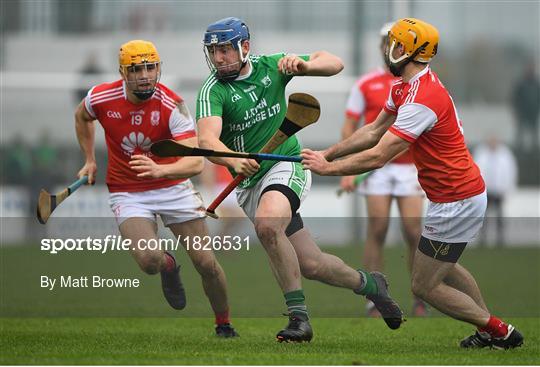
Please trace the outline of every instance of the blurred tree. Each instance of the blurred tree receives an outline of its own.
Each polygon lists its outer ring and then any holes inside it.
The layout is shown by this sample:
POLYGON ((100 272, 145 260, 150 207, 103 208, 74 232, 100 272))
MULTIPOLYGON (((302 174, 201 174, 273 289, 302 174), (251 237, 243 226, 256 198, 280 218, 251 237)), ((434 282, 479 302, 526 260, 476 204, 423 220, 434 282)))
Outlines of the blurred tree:
POLYGON ((5 146, 4 152, 2 155, 2 184, 21 185, 26 185, 30 183, 32 172, 32 158, 30 149, 23 139, 21 135, 17 135, 11 142, 5 146))
POLYGON ((43 130, 39 136, 38 143, 34 148, 32 152, 33 164, 33 174, 35 178, 32 182, 32 186, 38 190, 41 187, 51 188, 58 183, 58 166, 58 150, 56 146, 51 143, 50 136, 47 130, 43 130))
POLYGON ((538 119, 540 111, 540 82, 535 72, 535 66, 534 62, 530 62, 524 69, 522 75, 515 84, 512 92, 511 101, 513 110, 517 123, 517 138, 516 145, 528 150, 536 150, 539 148, 538 123, 538 119))

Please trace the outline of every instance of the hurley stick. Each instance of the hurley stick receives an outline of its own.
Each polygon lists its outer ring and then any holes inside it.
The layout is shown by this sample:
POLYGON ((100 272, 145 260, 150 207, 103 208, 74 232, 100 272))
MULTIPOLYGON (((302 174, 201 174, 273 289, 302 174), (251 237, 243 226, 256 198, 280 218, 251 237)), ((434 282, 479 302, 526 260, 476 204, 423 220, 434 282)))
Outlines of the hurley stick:
POLYGON ((41 224, 45 224, 52 213, 56 208, 74 192, 81 186, 88 183, 88 176, 84 176, 79 179, 63 190, 55 195, 49 193, 45 190, 41 189, 39 196, 37 208, 37 219, 41 224))
POLYGON ((284 161, 295 162, 302 162, 302 156, 291 156, 274 154, 237 152, 231 151, 218 151, 187 146, 171 139, 159 141, 153 144, 150 149, 152 153, 160 157, 192 156, 217 157, 221 157, 244 158, 260 160, 284 161))

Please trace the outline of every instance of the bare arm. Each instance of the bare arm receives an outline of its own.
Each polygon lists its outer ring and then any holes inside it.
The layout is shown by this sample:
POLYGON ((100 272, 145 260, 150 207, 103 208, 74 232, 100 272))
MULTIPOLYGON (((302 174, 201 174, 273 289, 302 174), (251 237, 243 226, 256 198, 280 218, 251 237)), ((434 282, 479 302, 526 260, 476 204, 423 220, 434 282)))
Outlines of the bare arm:
POLYGON ((307 168, 320 175, 333 176, 354 175, 370 171, 381 167, 408 148, 410 143, 390 132, 386 132, 378 144, 372 148, 350 156, 344 159, 328 162, 320 152, 315 152, 305 148, 302 152, 303 162, 304 167, 307 168))
MULTIPOLYGON (((199 131, 199 144, 201 148, 223 151, 231 151, 225 144, 221 142, 219 138, 222 128, 222 118, 217 116, 211 116, 199 119, 197 123, 199 131)), ((207 157, 211 162, 232 168, 234 162, 232 158, 207 157)))
POLYGON ((388 113, 382 110, 374 122, 366 125, 356 131, 346 139, 328 148, 324 151, 324 155, 327 160, 331 161, 347 155, 363 151, 374 147, 381 139, 390 126, 395 122, 396 116, 388 113))
MULTIPOLYGON (((199 143, 202 148, 223 151, 232 151, 219 139, 222 127, 222 118, 218 116, 211 116, 199 119, 197 123, 199 130, 199 143)), ((232 169, 237 173, 246 176, 251 176, 257 172, 259 168, 259 164, 254 160, 250 159, 246 159, 214 157, 207 157, 213 163, 226 166, 232 169)))
MULTIPOLYGON (((204 167, 204 159, 201 157, 184 157, 173 163, 167 164, 159 164, 153 161, 150 157, 143 155, 133 155, 129 163, 131 168, 138 173, 137 176, 143 178, 165 178, 172 179, 189 178, 201 173, 204 167)), ((182 144, 193 147, 198 147, 198 141, 196 136, 191 138, 183 139, 182 144)))
POLYGON ((335 75, 342 71, 344 67, 342 60, 337 56, 325 51, 316 51, 310 55, 310 59, 308 62, 308 68, 305 75, 312 76, 330 76, 335 75))
MULTIPOLYGON (((345 121, 342 128, 341 134, 342 140, 344 140, 351 136, 358 128, 359 123, 359 119, 348 116, 346 116, 345 121)), ((340 185, 341 189, 347 192, 351 192, 355 190, 356 186, 354 182, 356 176, 352 175, 350 176, 343 176, 341 180, 340 185)))
POLYGON ((341 132, 342 141, 350 137, 358 129, 359 121, 360 120, 347 116, 344 123, 341 132))
POLYGON ((312 76, 331 76, 337 74, 343 70, 344 66, 342 60, 337 56, 325 51, 317 51, 309 55, 311 56, 308 62, 293 54, 286 55, 278 61, 278 68, 284 73, 299 76, 303 75, 312 76))
POLYGON ((77 107, 75 113, 75 126, 77 138, 85 159, 85 164, 78 173, 78 178, 87 175, 89 179, 89 184, 95 184, 95 175, 97 171, 97 168, 95 156, 95 119, 89 115, 84 106, 84 99, 77 107))

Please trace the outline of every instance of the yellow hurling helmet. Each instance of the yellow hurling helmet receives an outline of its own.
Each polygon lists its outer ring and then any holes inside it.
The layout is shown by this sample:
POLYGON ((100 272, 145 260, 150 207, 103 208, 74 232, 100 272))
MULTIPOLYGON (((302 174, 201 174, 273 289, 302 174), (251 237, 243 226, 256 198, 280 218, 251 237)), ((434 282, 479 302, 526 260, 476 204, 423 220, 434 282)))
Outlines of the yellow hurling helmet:
POLYGON ((160 57, 153 43, 148 41, 140 40, 133 40, 124 44, 120 47, 119 54, 119 64, 121 68, 146 63, 161 63, 160 57))
POLYGON ((121 45, 119 52, 119 65, 120 71, 129 88, 138 99, 143 100, 149 99, 153 94, 161 75, 161 62, 160 57, 153 43, 142 40, 133 40, 121 45), (156 69, 157 73, 155 77, 151 78, 142 77, 139 79, 133 75, 129 76, 128 70, 136 71, 138 67, 147 70, 156 69), (146 84, 151 83, 153 85, 149 88, 146 84))
POLYGON ((389 32, 388 51, 389 60, 392 64, 396 64, 406 59, 408 59, 423 63, 429 63, 436 54, 438 46, 439 38, 438 30, 430 24, 421 20, 413 18, 405 18, 397 21, 392 27, 389 32), (406 53, 397 59, 392 58, 392 52, 399 42, 403 46, 406 53))

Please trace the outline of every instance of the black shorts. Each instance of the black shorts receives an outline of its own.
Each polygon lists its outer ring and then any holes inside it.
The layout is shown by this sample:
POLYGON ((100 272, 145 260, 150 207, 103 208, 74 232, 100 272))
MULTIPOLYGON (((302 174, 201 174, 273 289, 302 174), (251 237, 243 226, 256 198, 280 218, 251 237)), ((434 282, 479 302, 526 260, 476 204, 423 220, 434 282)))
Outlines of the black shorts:
POLYGON ((260 196, 261 198, 265 192, 272 191, 278 191, 284 195, 288 200, 290 204, 292 216, 291 221, 287 227, 285 232, 288 238, 300 230, 304 227, 302 218, 298 212, 300 205, 300 199, 294 191, 289 187, 285 185, 279 184, 273 184, 265 187, 260 196))
POLYGON ((418 250, 427 256, 431 257, 437 260, 445 262, 456 263, 465 249, 467 242, 457 243, 447 243, 445 242, 428 239, 422 235, 418 246, 418 250))

